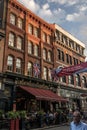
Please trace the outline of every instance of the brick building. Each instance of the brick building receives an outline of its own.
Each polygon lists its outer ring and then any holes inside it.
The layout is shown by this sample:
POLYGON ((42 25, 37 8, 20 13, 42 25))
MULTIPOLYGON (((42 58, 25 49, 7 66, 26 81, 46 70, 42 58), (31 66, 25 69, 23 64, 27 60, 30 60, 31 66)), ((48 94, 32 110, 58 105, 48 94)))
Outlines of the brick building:
MULTIPOLYGON (((70 34, 57 25, 55 24, 52 25, 48 23, 39 17, 15 0, 7 0, 9 1, 4 0, 1 4, 3 5, 3 9, 0 8, 2 12, 1 15, 0 13, 3 22, 4 19, 4 25, 3 31, 4 29, 5 38, 0 41, 0 45, 1 47, 0 51, 1 55, 0 68, 0 88, 8 98, 9 99, 8 104, 8 109, 12 109, 15 102, 16 100, 17 109, 22 108, 20 109, 25 109, 30 110, 36 106, 36 105, 39 106, 39 109, 44 108, 45 110, 48 109, 53 109, 53 106, 56 110, 59 107, 68 107, 70 108, 75 107, 79 107, 82 106, 83 108, 85 103, 86 105, 86 97, 81 97, 81 94, 85 94, 87 89, 85 85, 86 85, 87 79, 85 76, 78 76, 80 75, 74 76, 63 77, 54 82, 51 76, 51 70, 59 66, 68 66, 78 64, 85 61, 84 51, 85 47, 84 44, 75 38, 70 34), (60 101, 57 101, 56 95, 59 94, 60 96, 58 100, 60 101), (67 100, 64 100, 64 98, 69 100, 69 103, 66 103, 67 100), (35 91, 40 94, 40 95, 35 94, 35 91), (48 95, 45 94, 48 92, 48 95), (44 89, 44 93, 43 95, 43 91, 44 89)), ((1 25, 1 31, 2 29, 2 23, 1 25)))

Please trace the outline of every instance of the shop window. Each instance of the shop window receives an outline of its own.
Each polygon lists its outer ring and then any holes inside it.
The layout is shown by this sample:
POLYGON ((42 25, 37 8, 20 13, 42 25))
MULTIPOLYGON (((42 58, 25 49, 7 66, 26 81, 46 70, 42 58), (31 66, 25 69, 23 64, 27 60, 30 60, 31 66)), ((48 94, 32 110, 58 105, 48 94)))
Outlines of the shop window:
POLYGON ((8 56, 7 61, 7 70, 12 72, 13 70, 13 57, 12 56, 8 56))
POLYGON ((28 76, 32 76, 33 72, 33 64, 30 62, 28 62, 28 73, 27 71, 28 76))
POLYGON ((21 74, 22 72, 22 63, 21 59, 17 58, 16 61, 16 72, 21 74))
POLYGON ((8 45, 14 47, 15 37, 14 33, 10 32, 9 35, 8 45))
POLYGON ((30 41, 28 41, 28 52, 29 54, 33 54, 33 43, 30 41))
POLYGON ((10 23, 14 25, 16 24, 16 18, 15 14, 11 13, 10 16, 10 23))

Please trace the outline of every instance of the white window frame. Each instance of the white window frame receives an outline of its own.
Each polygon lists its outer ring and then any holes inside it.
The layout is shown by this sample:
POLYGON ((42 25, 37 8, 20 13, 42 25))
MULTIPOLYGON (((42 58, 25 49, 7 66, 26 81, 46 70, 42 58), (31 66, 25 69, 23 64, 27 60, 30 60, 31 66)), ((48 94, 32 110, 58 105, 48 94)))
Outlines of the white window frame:
POLYGON ((17 38, 17 49, 22 50, 22 39, 19 35, 17 38))
POLYGON ((10 16, 10 23, 14 25, 16 24, 16 18, 15 14, 11 13, 10 16))
POLYGON ((21 74, 22 67, 22 63, 21 59, 17 58, 16 61, 16 72, 21 74))
POLYGON ((13 57, 12 56, 8 56, 7 61, 7 70, 12 72, 13 70, 13 57))
POLYGON ((9 35, 8 45, 14 47, 15 37, 15 35, 14 34, 10 32, 9 35))
POLYGON ((18 18, 18 28, 23 29, 23 22, 22 18, 18 18))

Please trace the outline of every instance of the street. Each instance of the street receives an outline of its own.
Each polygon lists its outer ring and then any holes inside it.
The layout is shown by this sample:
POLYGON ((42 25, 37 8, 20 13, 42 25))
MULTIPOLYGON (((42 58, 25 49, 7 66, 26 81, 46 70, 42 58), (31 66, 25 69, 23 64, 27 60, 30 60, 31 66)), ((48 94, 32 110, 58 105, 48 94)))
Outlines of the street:
POLYGON ((60 126, 53 128, 48 128, 44 130, 69 130, 69 126, 66 125, 67 126, 63 125, 65 126, 62 126, 58 127, 60 126))

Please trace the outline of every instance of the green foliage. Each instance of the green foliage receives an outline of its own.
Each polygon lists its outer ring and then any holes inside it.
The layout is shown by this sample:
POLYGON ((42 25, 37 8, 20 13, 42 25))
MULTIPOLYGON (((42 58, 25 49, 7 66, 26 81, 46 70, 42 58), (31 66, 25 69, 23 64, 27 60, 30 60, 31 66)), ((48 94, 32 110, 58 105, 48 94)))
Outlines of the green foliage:
POLYGON ((4 112, 3 110, 0 110, 0 118, 3 116, 4 112))
POLYGON ((22 111, 19 111, 20 118, 25 118, 27 114, 25 110, 20 110, 22 111))
POLYGON ((9 119, 14 119, 19 118, 19 112, 17 111, 8 111, 7 116, 9 119))

